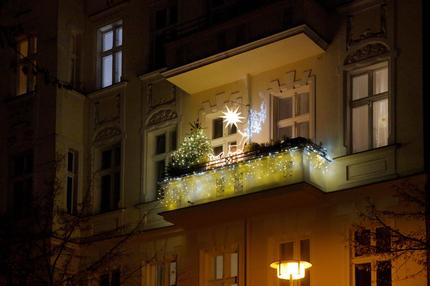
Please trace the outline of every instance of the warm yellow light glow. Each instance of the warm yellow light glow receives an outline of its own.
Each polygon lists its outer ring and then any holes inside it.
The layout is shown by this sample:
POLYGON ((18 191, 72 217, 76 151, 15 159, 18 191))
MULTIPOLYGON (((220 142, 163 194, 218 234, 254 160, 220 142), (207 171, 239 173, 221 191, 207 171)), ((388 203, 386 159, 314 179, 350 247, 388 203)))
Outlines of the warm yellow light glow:
POLYGON ((239 110, 239 107, 238 107, 234 110, 230 110, 228 106, 226 106, 227 111, 222 113, 225 115, 223 116, 221 116, 226 124, 226 127, 235 125, 238 128, 237 124, 242 122, 242 118, 243 119, 245 118, 239 115, 241 115, 241 112, 237 111, 239 110))
POLYGON ((270 266, 272 268, 277 269, 277 277, 280 279, 291 280, 289 279, 296 280, 301 279, 305 277, 305 270, 311 267, 313 265, 310 263, 305 261, 295 260, 281 260, 271 263, 270 266))

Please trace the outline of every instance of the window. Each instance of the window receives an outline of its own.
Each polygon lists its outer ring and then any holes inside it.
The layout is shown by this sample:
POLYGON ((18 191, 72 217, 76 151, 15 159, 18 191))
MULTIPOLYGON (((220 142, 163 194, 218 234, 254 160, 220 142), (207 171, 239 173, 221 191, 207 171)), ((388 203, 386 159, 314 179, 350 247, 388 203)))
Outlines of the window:
POLYGON ((175 5, 173 5, 169 7, 160 9, 155 12, 155 26, 156 30, 159 30, 168 27, 177 23, 178 19, 178 14, 177 7, 175 3, 171 3, 175 5))
POLYGON ((36 86, 37 74, 36 68, 37 44, 37 37, 33 36, 28 36, 17 41, 17 47, 18 56, 17 71, 17 86, 16 95, 23 95, 35 91, 36 86))
MULTIPOLYGON (((310 262, 310 240, 308 239, 297 241, 292 241, 280 243, 279 248, 279 259, 282 260, 293 260, 293 259, 305 261, 310 262)), ((310 286, 310 271, 308 268, 305 272, 305 277, 300 280, 300 286, 310 286)), ((279 280, 279 285, 284 286, 288 286, 290 282, 289 280, 279 280)))
POLYGON ((77 206, 78 180, 78 152, 73 150, 69 150, 67 156, 67 172, 66 195, 66 210, 68 214, 76 214, 77 210, 77 206))
POLYGON ((209 274, 208 285, 221 285, 238 286, 239 259, 238 252, 233 252, 231 253, 227 253, 212 255, 209 256, 209 274))
POLYGON ((274 132, 277 139, 301 137, 310 138, 311 133, 310 126, 310 92, 306 91, 301 93, 287 93, 285 94, 281 93, 273 97, 274 124, 275 128, 274 132))
POLYGON ((106 87, 121 81, 122 71, 122 57, 123 35, 123 30, 122 21, 109 25, 105 26, 99 30, 100 38, 100 51, 101 83, 101 87, 106 87))
POLYGON ((164 129, 158 130, 153 132, 149 134, 148 139, 149 140, 148 145, 149 156, 147 172, 147 190, 145 198, 146 201, 153 201, 157 199, 157 198, 161 198, 163 194, 157 194, 158 185, 163 179, 166 171, 166 167, 171 153, 176 150, 177 146, 177 139, 176 126, 172 126, 164 129))
POLYGON ((33 169, 33 155, 32 151, 28 151, 15 155, 12 160, 11 169, 11 175, 10 179, 12 188, 11 205, 11 212, 15 214, 18 217, 23 217, 28 215, 30 208, 31 210, 33 181, 32 177, 33 169))
POLYGON ((210 116, 207 121, 210 126, 210 138, 212 139, 212 143, 214 155, 221 156, 225 156, 228 154, 236 151, 238 147, 236 142, 240 142, 240 138, 239 134, 235 125, 231 126, 227 126, 224 122, 223 118, 210 116))
POLYGON ((103 212, 114 210, 118 208, 120 200, 121 176, 121 147, 119 144, 108 149, 106 149, 101 152, 101 169, 100 174, 101 196, 101 200, 100 211, 103 212))
POLYGON ((144 279, 145 283, 145 286, 177 286, 177 261, 170 261, 170 262, 154 264, 147 264, 145 267, 145 275, 144 279))
POLYGON ((391 262, 387 256, 391 248, 391 235, 388 229, 383 227, 379 227, 373 230, 369 229, 361 229, 354 232, 353 270, 354 282, 354 286, 392 286, 391 271, 391 262))
POLYGON ((100 276, 100 286, 120 286, 121 278, 120 271, 121 270, 117 269, 110 272, 104 274, 100 276))
POLYGON ((390 123, 390 117, 389 74, 388 63, 384 62, 379 64, 373 65, 363 69, 356 70, 350 74, 350 95, 351 117, 351 149, 353 153, 359 152, 387 145, 389 141, 390 123))
POLYGON ((80 90, 81 86, 80 70, 81 66, 81 35, 82 34, 74 32, 76 33, 72 33, 71 42, 71 73, 70 82, 73 88, 80 90))

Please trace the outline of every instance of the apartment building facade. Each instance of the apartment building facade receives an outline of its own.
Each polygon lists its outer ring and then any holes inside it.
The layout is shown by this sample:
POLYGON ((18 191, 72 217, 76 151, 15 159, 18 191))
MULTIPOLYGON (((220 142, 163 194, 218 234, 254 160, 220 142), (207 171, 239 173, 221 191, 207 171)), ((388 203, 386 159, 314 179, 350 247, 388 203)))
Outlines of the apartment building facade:
POLYGON ((280 279, 269 264, 283 260, 298 260, 313 263, 303 279, 294 280, 294 285, 347 285, 356 286, 423 285, 427 283, 422 251, 391 251, 395 241, 393 230, 425 237, 425 225, 421 217, 392 216, 381 222, 367 214, 371 206, 380 211, 410 213, 416 206, 399 195, 423 189, 426 182, 424 172, 422 26, 421 1, 361 0, 330 2, 307 0, 246 1, 240 0, 191 0, 101 1, 5 1, 1 22, 5 28, 1 62, 1 153, 0 177, 2 214, 11 214, 19 220, 28 215, 36 200, 55 183, 52 213, 62 212, 71 217, 86 213, 85 226, 72 235, 82 239, 81 243, 73 243, 77 259, 70 272, 86 271, 88 263, 105 255, 118 240, 132 232, 121 247, 121 254, 111 258, 95 271, 86 273, 85 285, 288 285, 289 281, 280 279), (189 125, 198 122, 213 151, 209 162, 178 174, 167 172, 169 163, 192 132, 189 125))

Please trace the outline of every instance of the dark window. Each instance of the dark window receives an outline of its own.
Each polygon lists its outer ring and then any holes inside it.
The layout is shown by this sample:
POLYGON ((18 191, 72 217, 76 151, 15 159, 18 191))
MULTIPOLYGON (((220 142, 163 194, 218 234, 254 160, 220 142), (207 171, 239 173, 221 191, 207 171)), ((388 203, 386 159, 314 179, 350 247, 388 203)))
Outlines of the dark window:
POLYGON ((116 146, 114 149, 114 166, 118 166, 117 167, 121 165, 121 148, 120 146, 116 146))
POLYGON ((67 169, 70 172, 74 172, 74 153, 72 152, 68 152, 67 169))
POLYGON ((378 228, 376 228, 376 251, 377 253, 381 253, 390 251, 391 245, 391 236, 390 232, 388 228, 380 227, 378 228))
POLYGON ((223 137, 223 120, 222 118, 218 118, 213 120, 213 134, 212 139, 214 139, 218 138, 223 137))
MULTIPOLYGON (((300 243, 300 259, 304 261, 310 262, 310 240, 308 239, 304 240, 301 240, 300 243)), ((301 280, 300 286, 309 286, 310 284, 310 269, 306 269, 305 272, 305 277, 302 279, 301 280)))
POLYGON ((371 264, 369 263, 365 263, 363 264, 356 264, 355 267, 355 286, 371 286, 371 264))
POLYGON ((228 135, 236 134, 237 133, 237 129, 236 125, 230 125, 228 128, 228 135))
POLYGON ((294 242, 288 242, 284 243, 281 243, 280 246, 280 259, 283 260, 287 260, 294 259, 294 242))
POLYGON ((110 286, 109 283, 109 274, 103 274, 100 278, 100 286, 110 286))
POLYGON ((177 135, 176 130, 174 131, 172 131, 170 136, 171 144, 171 150, 169 151, 173 151, 177 149, 177 135))
POLYGON ((161 135, 156 136, 156 154, 161 154, 166 152, 166 136, 165 134, 161 134, 161 135))
POLYGON ((355 232, 354 236, 355 242, 355 256, 359 256, 367 254, 371 253, 370 252, 370 243, 371 239, 370 230, 366 229, 362 229, 364 230, 359 230, 355 232))
POLYGON ((109 211, 111 208, 111 176, 109 175, 104 175, 106 176, 102 176, 101 183, 101 210, 102 212, 109 211))
POLYGON ((10 178, 12 189, 10 209, 12 213, 19 217, 23 217, 29 214, 31 208, 32 200, 32 192, 33 182, 32 178, 33 164, 33 152, 24 152, 14 156, 11 165, 12 175, 10 178))
POLYGON ((217 146, 213 148, 214 155, 217 156, 221 153, 223 152, 223 146, 221 145, 222 146, 217 146))
POLYGON ((178 15, 178 11, 176 6, 172 6, 170 7, 161 9, 156 11, 155 14, 155 26, 157 30, 173 25, 177 23, 178 15))
POLYGON ((111 167, 112 155, 112 150, 106 150, 102 152, 102 170, 107 169, 111 167))
POLYGON ((392 285, 391 272, 391 261, 380 261, 378 262, 377 263, 377 286, 390 286, 392 285))
POLYGON ((71 214, 72 213, 73 205, 73 178, 71 177, 67 177, 67 201, 66 203, 67 213, 71 214))
POLYGON ((112 277, 111 286, 120 286, 120 271, 118 270, 116 270, 112 272, 112 277))
POLYGON ((164 177, 165 171, 165 160, 161 160, 156 162, 157 178, 157 182, 161 182, 164 177))

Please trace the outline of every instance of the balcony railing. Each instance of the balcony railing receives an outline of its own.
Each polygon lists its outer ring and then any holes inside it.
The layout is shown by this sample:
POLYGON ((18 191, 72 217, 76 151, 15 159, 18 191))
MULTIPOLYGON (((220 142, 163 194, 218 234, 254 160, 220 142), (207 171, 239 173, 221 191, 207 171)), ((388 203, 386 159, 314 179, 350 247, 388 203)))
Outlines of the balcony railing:
POLYGON ((189 206, 218 200, 296 183, 303 181, 311 169, 322 173, 330 161, 323 150, 318 146, 301 137, 294 141, 283 142, 275 146, 270 146, 254 151, 213 161, 203 166, 199 166, 182 175, 165 179, 161 185, 160 194, 163 205, 169 210, 181 208, 189 206))

